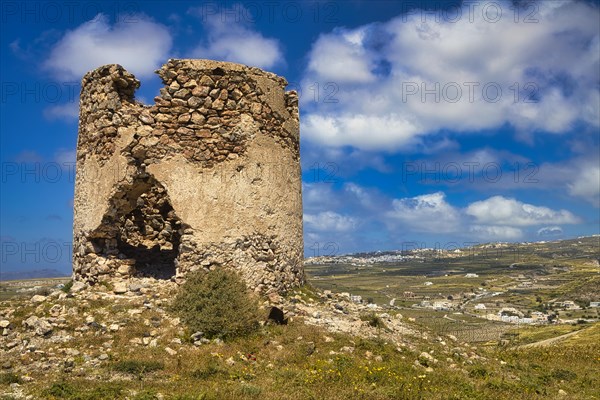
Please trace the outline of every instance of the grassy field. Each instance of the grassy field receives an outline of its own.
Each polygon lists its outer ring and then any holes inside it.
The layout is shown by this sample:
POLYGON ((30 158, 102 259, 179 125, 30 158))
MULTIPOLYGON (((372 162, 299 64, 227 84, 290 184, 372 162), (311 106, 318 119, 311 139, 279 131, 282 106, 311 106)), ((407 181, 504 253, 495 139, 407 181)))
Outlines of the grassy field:
POLYGON ((0 281, 0 301, 18 297, 30 297, 38 292, 42 293, 44 292, 48 292, 49 288, 54 287, 60 284, 64 284, 70 280, 70 278, 47 278, 45 279, 35 279, 12 281, 0 281))
MULTIPOLYGON (((76 299, 65 299, 65 307, 79 310, 65 321, 63 329, 74 336, 67 346, 80 352, 68 358, 55 347, 18 354, 19 362, 32 365, 43 355, 66 363, 64 369, 50 373, 38 367, 24 371, 0 371, 0 393, 9 393, 11 383, 21 383, 35 399, 97 400, 108 399, 180 399, 263 399, 267 400, 306 399, 391 399, 600 399, 600 323, 582 323, 536 326, 523 326, 485 320, 470 312, 442 311, 410 307, 421 300, 403 298, 404 291, 437 299, 477 291, 502 292, 497 296, 476 300, 493 306, 537 307, 553 299, 584 301, 598 296, 599 287, 597 237, 582 240, 511 247, 491 256, 488 249, 475 249, 469 256, 364 266, 348 265, 306 265, 309 280, 315 287, 360 295, 379 304, 387 304, 395 297, 397 309, 392 310, 403 315, 402 321, 423 335, 402 337, 400 346, 377 337, 368 339, 328 331, 320 327, 305 325, 299 316, 285 326, 266 326, 250 336, 196 347, 189 343, 189 333, 161 321, 161 315, 151 308, 143 308, 139 316, 128 315, 126 306, 99 299, 80 302, 76 299), (110 324, 115 315, 126 315, 119 331, 108 333, 100 330, 92 335, 76 335, 88 313, 99 323, 110 324), (160 346, 132 346, 131 339, 149 336, 154 323, 160 323, 160 346), (109 356, 102 362, 95 361, 102 352, 109 356), (165 346, 172 346, 178 354, 166 353, 165 346), (466 273, 478 273, 478 278, 466 278, 466 273), (530 280, 533 286, 520 286, 530 280), (568 334, 556 343, 551 341, 568 334), (433 358, 423 357, 423 351, 433 358)), ((35 306, 17 298, 0 302, 0 311, 21 301, 10 321, 17 326, 37 307, 37 313, 49 313, 48 306, 35 306)), ((29 282, 3 286, 5 297, 15 296, 17 288, 37 286, 29 282)), ((309 286, 290 294, 319 300, 309 286)), ((598 311, 590 309, 568 312, 575 319, 598 311)), ((0 399, 13 399, 10 394, 0 395, 0 399)))
MULTIPOLYGON (((530 399, 554 399, 562 389, 570 399, 598 399, 600 356, 600 341, 574 337, 560 346, 520 349, 492 346, 474 346, 412 338, 408 339, 408 345, 399 347, 377 338, 363 339, 342 334, 334 334, 317 327, 304 325, 299 319, 286 326, 268 326, 250 336, 229 341, 223 344, 211 344, 195 347, 184 342, 177 355, 168 355, 162 347, 131 347, 130 338, 143 336, 149 329, 144 322, 156 320, 160 317, 154 310, 144 310, 140 319, 130 321, 110 338, 109 359, 101 365, 91 366, 86 356, 106 351, 107 336, 99 335, 75 338, 68 345, 82 352, 73 358, 71 369, 50 375, 41 370, 28 370, 28 390, 37 399, 101 400, 106 399, 264 399, 268 400, 325 399, 530 399), (424 362, 432 368, 426 372, 423 366, 414 366, 423 351, 430 353, 437 361, 424 362)), ((99 323, 124 310, 121 306, 98 300, 81 305, 80 311, 91 313, 99 323)), ((2 372, 0 376, 0 393, 11 384, 26 378, 21 374, 2 372)), ((166 344, 178 337, 177 329, 165 327, 161 332, 161 341, 166 344)), ((26 353, 21 356, 32 361, 40 354, 26 353)), ((79 325, 75 316, 66 329, 70 330, 79 325)), ((597 337, 600 325, 591 328, 597 337)), ((27 315, 27 306, 18 315, 27 315)), ((427 325, 414 324, 428 331, 427 325)))
MULTIPOLYGON (((600 318, 600 309, 564 310, 554 309, 550 303, 554 300, 571 300, 584 304, 600 300, 600 237, 589 237, 555 242, 487 246, 482 245, 463 250, 462 253, 434 254, 399 262, 367 264, 354 263, 353 265, 336 263, 308 264, 306 270, 312 284, 321 289, 348 292, 381 305, 387 305, 392 300, 401 313, 411 316, 423 325, 435 330, 460 332, 461 337, 471 337, 473 341, 499 340, 504 333, 518 328, 512 326, 482 319, 465 321, 461 324, 440 318, 452 311, 442 312, 427 309, 413 309, 424 299, 441 300, 452 299, 456 301, 473 294, 495 293, 492 295, 464 302, 460 308, 461 312, 482 316, 487 313, 496 313, 504 307, 512 307, 527 313, 535 311, 554 312, 564 320, 595 319, 600 318), (476 303, 483 303, 486 307, 485 312, 473 309, 476 303), (405 297, 406 292, 414 293, 415 298, 405 297), (478 277, 466 277, 469 272, 478 277)), ((461 321, 461 317, 453 315, 453 319, 461 321)), ((561 328, 557 328, 556 334, 560 333, 561 328)))

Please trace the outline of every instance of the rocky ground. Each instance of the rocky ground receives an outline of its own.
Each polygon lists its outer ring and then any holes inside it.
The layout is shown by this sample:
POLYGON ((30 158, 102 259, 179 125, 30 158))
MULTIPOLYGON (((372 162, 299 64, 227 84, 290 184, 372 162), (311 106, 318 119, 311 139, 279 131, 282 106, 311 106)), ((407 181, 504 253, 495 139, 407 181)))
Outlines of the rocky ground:
MULTIPOLYGON (((132 375, 114 370, 115 362, 144 354, 178 365, 194 357, 216 357, 224 368, 247 368, 249 363, 267 375, 277 368, 278 359, 288 358, 281 368, 297 367, 308 384, 319 384, 313 378, 322 374, 319 362, 334 363, 346 356, 356 363, 389 372, 385 379, 405 379, 399 375, 413 374, 420 380, 441 370, 452 371, 458 377, 469 379, 470 369, 478 365, 490 365, 502 369, 508 363, 499 358, 488 359, 488 355, 467 343, 460 343, 451 335, 442 337, 419 330, 396 311, 371 304, 357 304, 350 301, 350 296, 343 293, 319 292, 304 288, 284 296, 273 294, 263 300, 265 316, 273 306, 283 311, 288 324, 280 328, 275 339, 260 339, 260 349, 250 354, 238 351, 239 345, 204 338, 201 332, 188 332, 179 319, 169 313, 169 301, 177 288, 173 282, 141 279, 114 285, 97 285, 91 288, 77 282, 67 291, 56 288, 25 298, 13 299, 0 302, 0 378, 0 398, 39 398, 42 389, 58 379, 83 379, 90 382, 108 380, 122 383, 133 380, 132 375), (384 353, 382 342, 392 352, 384 353), (304 356, 296 360, 299 349, 304 356), (254 354, 261 352, 257 363, 254 354), (405 372, 396 376, 394 370, 405 372), (15 377, 13 383, 8 377, 15 377)), ((515 371, 506 371, 506 380, 520 380, 515 371)), ((153 398, 188 398, 170 397, 157 390, 153 398)), ((181 373, 178 368, 176 373, 164 373, 176 380, 181 373)), ((400 386, 390 381, 390 390, 400 386)), ((64 396, 43 398, 80 398, 64 396)), ((139 398, 127 395, 118 398, 139 398)), ((367 398, 395 398, 383 396, 367 398)))

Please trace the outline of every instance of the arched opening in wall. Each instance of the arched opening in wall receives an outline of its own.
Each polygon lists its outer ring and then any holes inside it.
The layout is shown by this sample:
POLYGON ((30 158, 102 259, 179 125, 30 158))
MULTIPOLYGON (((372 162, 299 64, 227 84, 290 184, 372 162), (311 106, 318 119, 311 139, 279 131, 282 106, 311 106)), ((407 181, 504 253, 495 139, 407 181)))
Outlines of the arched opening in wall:
POLYGON ((169 279, 176 274, 177 261, 181 239, 180 231, 182 223, 175 213, 165 188, 151 176, 146 175, 135 179, 133 183, 119 189, 112 199, 110 215, 105 216, 102 226, 95 234, 94 244, 102 249, 101 253, 112 258, 117 264, 132 266, 131 275, 141 277, 152 277, 156 279, 169 279))

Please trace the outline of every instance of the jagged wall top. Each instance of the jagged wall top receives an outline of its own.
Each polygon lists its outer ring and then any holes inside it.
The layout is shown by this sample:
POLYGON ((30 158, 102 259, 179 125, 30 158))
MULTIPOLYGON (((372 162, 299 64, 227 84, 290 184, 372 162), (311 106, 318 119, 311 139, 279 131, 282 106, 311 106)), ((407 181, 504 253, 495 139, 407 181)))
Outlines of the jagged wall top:
POLYGON ((298 99, 296 92, 285 92, 286 80, 276 74, 239 64, 209 60, 171 59, 157 71, 165 86, 154 100, 155 105, 144 105, 135 101, 134 94, 140 83, 134 76, 119 65, 106 65, 88 73, 83 77, 80 110, 80 147, 87 148, 86 152, 78 152, 78 159, 95 153, 102 164, 114 153, 114 143, 119 127, 139 124, 151 127, 151 131, 139 130, 138 139, 144 136, 143 142, 134 143, 131 151, 144 159, 146 164, 176 154, 182 154, 191 162, 207 167, 241 154, 246 150, 248 140, 252 139, 248 129, 239 129, 252 122, 260 133, 273 136, 282 146, 287 147, 295 154, 299 154, 298 99))

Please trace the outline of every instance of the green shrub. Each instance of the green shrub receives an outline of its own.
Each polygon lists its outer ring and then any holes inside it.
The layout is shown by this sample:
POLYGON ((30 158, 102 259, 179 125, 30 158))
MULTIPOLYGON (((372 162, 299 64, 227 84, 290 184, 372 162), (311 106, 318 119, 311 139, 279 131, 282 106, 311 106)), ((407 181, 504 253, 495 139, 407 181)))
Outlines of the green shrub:
POLYGON ((482 379, 485 378, 490 375, 488 371, 483 367, 475 367, 469 371, 469 376, 472 378, 478 378, 482 379))
POLYGON ((148 389, 138 393, 131 399, 134 400, 155 400, 159 398, 155 391, 153 390, 148 389))
POLYGON ((206 393, 201 393, 199 394, 193 394, 195 395, 189 394, 179 395, 174 398, 174 400, 213 400, 216 398, 212 396, 210 396, 206 393))
POLYGON ((367 322, 372 327, 378 328, 379 329, 384 328, 385 330, 386 326, 383 320, 373 312, 369 313, 360 315, 360 319, 367 322))
POLYGON ((59 381, 61 382, 56 382, 43 392, 45 397, 62 399, 66 399, 70 398, 76 394, 76 389, 70 384, 64 381, 59 381))
POLYGON ((13 383, 22 383, 22 382, 21 378, 17 375, 9 372, 10 373, 4 373, 0 374, 0 384, 4 384, 9 385, 13 383))
POLYGON ((154 361, 127 360, 117 361, 113 366, 113 370, 124 373, 134 374, 138 375, 164 369, 164 365, 160 362, 154 361))
POLYGON ((199 271, 191 273, 184 284, 180 288, 173 302, 172 309, 176 313, 192 332, 200 331, 208 338, 228 338, 246 335, 258 329, 258 306, 255 298, 249 294, 246 285, 235 272, 221 268, 213 271, 199 271))
POLYGON ((226 370, 221 368, 214 362, 209 362, 205 367, 200 369, 194 370, 191 374, 192 378, 198 379, 205 380, 217 375, 222 375, 226 374, 226 370))
POLYGON ((90 387, 90 384, 78 382, 72 383, 62 380, 52 384, 51 386, 42 392, 43 398, 54 399, 83 400, 111 400, 122 397, 123 386, 117 383, 112 382, 108 383, 103 383, 97 386, 90 387))
POLYGON ((95 387, 88 391, 84 393, 73 396, 73 400, 111 400, 119 398, 122 398, 123 390, 124 390, 122 386, 111 382, 107 382, 95 387))
POLYGON ((74 282, 73 280, 69 280, 68 282, 64 284, 64 286, 60 289, 65 293, 69 293, 72 287, 74 282))
POLYGON ((49 287, 44 286, 36 290, 34 294, 44 296, 48 296, 52 293, 52 289, 49 287))

